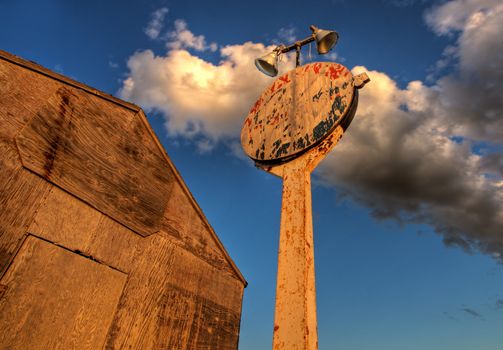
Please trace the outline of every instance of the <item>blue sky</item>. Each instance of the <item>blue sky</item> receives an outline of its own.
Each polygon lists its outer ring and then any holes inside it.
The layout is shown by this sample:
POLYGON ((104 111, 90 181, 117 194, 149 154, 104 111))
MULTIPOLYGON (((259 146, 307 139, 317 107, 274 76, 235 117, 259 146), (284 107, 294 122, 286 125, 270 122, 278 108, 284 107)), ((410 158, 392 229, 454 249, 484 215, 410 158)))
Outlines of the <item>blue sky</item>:
MULTIPOLYGON (((162 143, 229 252, 249 282, 244 299, 239 349, 269 349, 272 339, 276 266, 282 181, 255 168, 239 149, 239 130, 250 106, 271 80, 253 67, 253 59, 279 43, 308 36, 310 24, 340 32, 340 39, 333 54, 319 57, 312 48, 312 60, 335 60, 356 71, 366 70, 373 80, 361 92, 360 108, 344 139, 313 175, 313 208, 320 349, 430 350, 500 350, 503 343, 503 272, 501 264, 503 251, 502 145, 503 141, 503 43, 500 37, 503 26, 503 9, 500 1, 482 0, 424 1, 404 0, 360 1, 198 1, 0 1, 0 48, 142 106, 162 143)), ((293 59, 285 57, 280 69, 289 69, 293 59)), ((308 48, 303 49, 303 61, 309 61, 308 48)))

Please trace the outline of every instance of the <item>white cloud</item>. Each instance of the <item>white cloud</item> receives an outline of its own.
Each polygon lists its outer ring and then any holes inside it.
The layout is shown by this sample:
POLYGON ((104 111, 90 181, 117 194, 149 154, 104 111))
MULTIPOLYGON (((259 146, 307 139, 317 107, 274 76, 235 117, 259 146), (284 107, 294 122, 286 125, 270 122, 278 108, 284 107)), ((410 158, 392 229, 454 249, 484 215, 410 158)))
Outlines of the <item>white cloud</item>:
MULTIPOLYGON (((166 118, 166 128, 171 135, 182 135, 188 137, 200 135, 212 140, 236 137, 251 106, 271 79, 260 73, 254 66, 254 59, 273 49, 262 44, 247 42, 240 45, 231 45, 221 48, 220 53, 222 60, 218 65, 208 62, 183 49, 172 49, 164 56, 157 56, 150 50, 138 52, 129 58, 128 65, 130 71, 129 76, 124 82, 119 94, 123 98, 137 103, 146 109, 160 111, 166 118)), ((292 69, 292 60, 285 58, 281 69, 292 69)))
POLYGON ((245 154, 240 142, 237 140, 233 140, 228 143, 228 146, 232 155, 241 160, 246 162, 250 164, 253 164, 252 160, 245 154))
POLYGON ((212 140, 208 139, 201 139, 196 142, 196 145, 199 152, 201 154, 209 153, 214 147, 214 143, 212 140))
POLYGON ((151 39, 157 39, 159 36, 162 29, 164 23, 164 19, 169 10, 167 9, 169 8, 160 8, 152 13, 151 15, 151 19, 146 28, 145 29, 145 34, 151 39))
POLYGON ((189 30, 185 21, 181 19, 178 19, 174 21, 175 30, 169 33, 168 36, 170 40, 167 44, 168 49, 180 49, 184 48, 193 49, 197 51, 211 50, 211 51, 215 52, 218 48, 217 44, 213 42, 207 45, 206 43, 205 36, 201 35, 196 36, 189 30))
MULTIPOLYGON (((369 208, 376 217, 431 225, 443 237, 446 244, 469 248, 476 247, 499 259, 503 256, 503 154, 496 150, 503 145, 503 58, 503 40, 499 37, 503 29, 503 6, 500 1, 454 0, 437 7, 427 13, 426 21, 438 35, 456 35, 456 44, 446 48, 441 65, 457 63, 455 71, 434 81, 433 87, 418 81, 411 82, 402 90, 385 72, 369 71, 371 82, 362 89, 359 109, 349 131, 332 155, 323 162, 317 176, 325 185, 334 186, 344 195, 369 208), (490 144, 489 150, 474 155, 472 147, 478 140, 490 144)), ((249 42, 220 48, 221 61, 217 64, 204 60, 186 49, 201 51, 211 49, 203 35, 195 35, 187 29, 186 22, 176 21, 166 55, 157 56, 150 50, 135 53, 128 61, 129 74, 120 91, 121 97, 135 102, 146 109, 160 111, 165 117, 168 134, 191 138, 201 152, 209 152, 216 143, 222 140, 236 153, 236 143, 242 122, 250 107, 271 79, 258 72, 254 66, 254 59, 273 49, 262 44, 249 42)), ((284 56, 280 68, 287 70, 293 67, 294 56, 284 56)), ((366 69, 356 66, 355 73, 366 69)))

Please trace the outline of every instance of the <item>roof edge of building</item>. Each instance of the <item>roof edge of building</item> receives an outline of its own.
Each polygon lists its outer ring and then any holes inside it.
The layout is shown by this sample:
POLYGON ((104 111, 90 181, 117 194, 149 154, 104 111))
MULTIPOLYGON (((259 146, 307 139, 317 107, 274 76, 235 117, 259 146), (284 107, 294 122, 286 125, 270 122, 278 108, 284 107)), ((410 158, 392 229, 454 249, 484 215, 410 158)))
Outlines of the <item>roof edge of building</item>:
POLYGON ((137 113, 154 141, 181 185, 183 190, 188 197, 192 205, 208 229, 213 239, 224 255, 225 258, 238 278, 246 287, 248 283, 230 256, 207 219, 202 210, 195 199, 175 166, 169 157, 166 150, 162 145, 147 119, 145 113, 139 106, 116 97, 91 87, 87 85, 50 70, 40 65, 35 62, 26 60, 10 53, 0 50, 0 59, 5 60, 17 65, 36 72, 61 82, 82 90, 128 109, 137 113))

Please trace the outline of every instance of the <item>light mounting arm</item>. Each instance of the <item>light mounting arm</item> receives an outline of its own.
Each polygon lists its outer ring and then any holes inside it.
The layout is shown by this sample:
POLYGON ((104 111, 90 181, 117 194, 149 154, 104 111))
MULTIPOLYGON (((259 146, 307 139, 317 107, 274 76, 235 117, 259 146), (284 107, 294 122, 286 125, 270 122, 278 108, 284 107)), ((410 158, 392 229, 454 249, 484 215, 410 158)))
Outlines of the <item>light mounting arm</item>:
POLYGON ((304 39, 298 41, 288 46, 282 44, 278 46, 271 52, 255 60, 256 67, 263 73, 272 77, 276 76, 278 72, 277 64, 278 64, 278 56, 296 49, 296 66, 299 66, 300 62, 300 51, 301 47, 314 41, 316 42, 317 50, 319 54, 326 54, 334 47, 337 42, 339 37, 338 33, 334 31, 324 30, 320 29, 313 25, 310 26, 312 34, 304 39))

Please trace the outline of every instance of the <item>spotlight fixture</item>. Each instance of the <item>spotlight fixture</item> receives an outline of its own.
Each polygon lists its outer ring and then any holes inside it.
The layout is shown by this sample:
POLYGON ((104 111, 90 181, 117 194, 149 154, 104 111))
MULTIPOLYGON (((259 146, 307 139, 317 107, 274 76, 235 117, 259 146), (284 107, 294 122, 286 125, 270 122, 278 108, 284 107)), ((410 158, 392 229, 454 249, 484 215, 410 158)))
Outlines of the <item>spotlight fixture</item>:
POLYGON ((255 60, 255 64, 258 69, 263 73, 269 76, 273 77, 277 75, 278 71, 278 58, 280 54, 278 47, 271 52, 255 60))
POLYGON ((282 44, 278 46, 271 52, 255 60, 256 67, 263 73, 272 77, 276 76, 278 72, 278 59, 281 54, 286 53, 295 49, 296 51, 296 66, 299 66, 300 56, 300 48, 305 45, 314 41, 316 42, 317 50, 319 54, 327 54, 336 44, 339 37, 338 32, 320 29, 313 25, 310 26, 312 33, 309 37, 302 40, 300 40, 288 46, 282 44))

